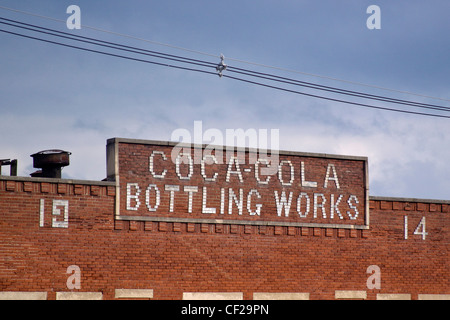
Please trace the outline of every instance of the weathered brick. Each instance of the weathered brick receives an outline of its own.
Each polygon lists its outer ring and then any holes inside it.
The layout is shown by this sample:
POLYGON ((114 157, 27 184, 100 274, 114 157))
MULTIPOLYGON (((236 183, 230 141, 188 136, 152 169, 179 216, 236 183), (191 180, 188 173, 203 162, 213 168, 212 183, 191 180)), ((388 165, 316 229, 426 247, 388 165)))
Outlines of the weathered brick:
POLYGON ((68 191, 68 186, 67 184, 63 184, 59 183, 57 187, 57 192, 60 194, 66 194, 68 191))

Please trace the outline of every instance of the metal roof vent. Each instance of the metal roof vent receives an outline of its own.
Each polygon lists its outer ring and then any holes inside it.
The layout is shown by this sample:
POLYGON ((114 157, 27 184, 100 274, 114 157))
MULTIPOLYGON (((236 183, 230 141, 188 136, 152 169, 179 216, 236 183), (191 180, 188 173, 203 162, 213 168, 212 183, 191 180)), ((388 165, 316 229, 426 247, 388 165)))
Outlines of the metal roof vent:
POLYGON ((35 172, 30 175, 33 177, 61 178, 61 174, 62 168, 70 164, 69 157, 71 153, 66 151, 60 150, 46 150, 30 155, 33 159, 33 167, 42 169, 35 172))

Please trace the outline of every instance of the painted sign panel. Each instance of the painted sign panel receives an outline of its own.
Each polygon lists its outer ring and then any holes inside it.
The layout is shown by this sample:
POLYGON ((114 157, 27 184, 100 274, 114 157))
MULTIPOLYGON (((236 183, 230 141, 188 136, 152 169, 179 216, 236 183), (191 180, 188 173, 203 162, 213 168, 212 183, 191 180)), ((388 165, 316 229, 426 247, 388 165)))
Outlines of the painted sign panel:
POLYGON ((116 180, 116 219, 127 220, 212 223, 294 226, 312 226, 338 228, 352 228, 363 229, 368 228, 368 195, 367 158, 281 151, 274 153, 250 149, 240 150, 228 150, 219 146, 182 145, 170 142, 151 141, 114 138, 108 141, 108 178, 116 180))

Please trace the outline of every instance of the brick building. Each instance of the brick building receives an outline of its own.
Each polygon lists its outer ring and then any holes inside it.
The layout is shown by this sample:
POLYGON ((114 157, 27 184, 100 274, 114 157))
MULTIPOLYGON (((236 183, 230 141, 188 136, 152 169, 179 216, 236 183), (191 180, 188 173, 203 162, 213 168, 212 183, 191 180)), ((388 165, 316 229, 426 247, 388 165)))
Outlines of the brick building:
POLYGON ((134 298, 159 299, 410 299, 450 299, 449 231, 450 227, 450 201, 369 197, 368 158, 279 151, 278 166, 269 166, 270 155, 263 155, 257 150, 247 149, 240 153, 200 146, 179 148, 175 143, 114 138, 107 141, 107 178, 103 181, 69 180, 37 174, 32 177, 0 176, 0 299, 111 299, 134 298))

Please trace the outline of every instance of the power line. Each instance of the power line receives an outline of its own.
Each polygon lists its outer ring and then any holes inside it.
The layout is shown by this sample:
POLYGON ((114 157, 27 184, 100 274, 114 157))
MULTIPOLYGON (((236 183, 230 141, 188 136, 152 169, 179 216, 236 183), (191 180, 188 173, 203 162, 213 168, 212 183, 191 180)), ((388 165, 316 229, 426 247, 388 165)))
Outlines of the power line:
POLYGON ((1 17, 0 20, 4 20, 9 22, 4 22, 0 21, 0 24, 2 24, 37 32, 58 37, 77 41, 101 46, 134 53, 143 54, 149 56, 187 63, 214 68, 217 67, 215 63, 173 55, 134 47, 112 42, 105 41, 97 39, 68 33, 56 30, 22 22, 1 17))
MULTIPOLYGON (((207 53, 182 47, 160 42, 150 40, 121 33, 114 32, 86 25, 82 25, 82 27, 88 29, 100 32, 122 37, 135 40, 146 42, 152 44, 166 47, 184 51, 201 55, 209 56, 211 57, 218 58, 221 56, 207 53)), ((66 24, 66 20, 58 19, 21 10, 0 6, 0 9, 2 9, 14 12, 36 17, 48 20, 62 23, 66 24)))
MULTIPOLYGON (((316 98, 359 106, 382 110, 399 112, 418 115, 429 116, 444 118, 450 118, 450 116, 429 113, 408 111, 406 110, 382 107, 333 98, 305 93, 298 91, 248 80, 227 75, 223 76, 235 80, 279 90, 316 98)), ((184 70, 193 71, 215 75, 218 73, 198 69, 183 67, 175 65, 136 58, 77 46, 49 40, 0 29, 1 32, 58 45, 81 50, 130 60, 140 62, 180 69, 184 70)), ((54 36, 60 36, 67 39, 80 41, 85 43, 98 45, 110 48, 122 50, 129 52, 149 55, 145 50, 133 47, 125 46, 113 42, 114 46, 106 45, 106 43, 112 43, 96 39, 77 36, 81 39, 76 39, 76 36, 67 36, 62 32, 54 30, 51 32, 33 29, 28 27, 14 25, 9 23, 1 22, 0 23, 54 36), (122 48, 122 47, 137 49, 139 51, 122 48), (52 33, 54 32, 61 33, 60 35, 52 33), (95 40, 89 42, 87 39, 95 40), (145 51, 140 52, 139 50, 145 51)), ((201 66, 214 67, 213 63, 198 60, 192 61, 193 59, 177 56, 177 59, 171 58, 174 56, 161 53, 157 55, 151 54, 151 56, 158 58, 168 59, 173 61, 199 65, 198 61, 202 62, 201 66)), ((264 79, 273 80, 275 79, 264 76, 259 73, 248 70, 245 72, 236 70, 246 70, 244 69, 235 68, 235 72, 242 73, 264 79)), ((450 108, 440 107, 439 111, 449 111, 450 108)), ((269 76, 284 79, 281 77, 266 74, 269 76)), ((276 81, 287 82, 287 80, 282 80, 278 79, 276 81)), ((373 97, 364 97, 372 100, 373 97)), ((289 84, 297 84, 299 83, 293 82, 289 84)), ((418 104, 414 107, 420 107, 418 104)), ((362 93, 360 95, 367 95, 362 93)))
POLYGON ((214 72, 210 72, 203 70, 178 66, 164 63, 158 63, 158 62, 141 59, 120 55, 86 48, 85 48, 53 41, 35 37, 17 33, 1 29, 0 28, 0 32, 2 32, 26 38, 40 41, 44 42, 58 45, 66 47, 80 50, 110 56, 134 61, 147 63, 162 66, 178 69, 197 72, 215 75, 217 74, 214 72))
POLYGON ((370 94, 365 93, 356 91, 346 90, 334 87, 315 84, 314 83, 302 81, 298 80, 265 73, 257 72, 250 70, 231 67, 226 68, 228 71, 259 78, 278 82, 283 83, 315 89, 328 92, 363 98, 386 102, 405 105, 421 108, 450 112, 450 107, 446 107, 432 104, 429 104, 411 101, 370 94))
MULTIPOLYGON (((304 75, 329 80, 355 85, 378 89, 381 90, 410 95, 443 101, 450 101, 450 99, 447 99, 436 97, 405 91, 399 90, 353 81, 346 80, 333 77, 303 72, 295 70, 263 64, 227 57, 227 60, 275 70, 304 75)), ((125 34, 110 31, 90 26, 84 25, 82 27, 87 29, 110 34, 122 37, 145 42, 156 45, 162 46, 197 54, 216 58, 220 58, 220 56, 208 53, 163 43, 154 41, 125 34)), ((29 12, 2 6, 0 6, 0 9, 36 17, 66 24, 65 20, 50 17, 29 12)))
POLYGON ((227 60, 238 62, 260 67, 281 71, 297 74, 309 76, 322 79, 329 80, 355 85, 371 88, 392 92, 416 96, 431 99, 443 101, 450 101, 450 99, 448 99, 426 95, 421 94, 408 91, 399 90, 380 86, 353 81, 327 76, 304 72, 296 70, 263 64, 253 62, 249 61, 236 59, 227 57, 227 60))
POLYGON ((450 116, 441 115, 437 114, 424 113, 391 108, 376 106, 360 103, 349 101, 332 98, 316 95, 306 93, 295 90, 288 89, 271 85, 261 83, 244 79, 239 78, 227 75, 222 75, 224 77, 244 82, 256 85, 274 89, 297 94, 326 100, 336 102, 354 105, 357 106, 370 108, 374 109, 404 113, 417 115, 428 116, 443 118, 450 118, 450 116))
MULTIPOLYGON (((165 59, 178 62, 193 64, 198 66, 214 68, 217 67, 215 63, 168 54, 156 51, 147 50, 114 42, 105 41, 93 38, 76 35, 60 31, 18 21, 0 17, 0 19, 9 22, 0 22, 2 24, 11 26, 62 38, 81 42, 105 47, 148 56, 165 59)), ((450 108, 436 105, 398 99, 355 91, 346 90, 334 87, 321 85, 317 84, 279 76, 271 74, 258 72, 246 69, 226 66, 228 71, 237 73, 262 79, 319 90, 334 93, 356 97, 392 103, 406 105, 421 108, 450 112, 450 108)))

